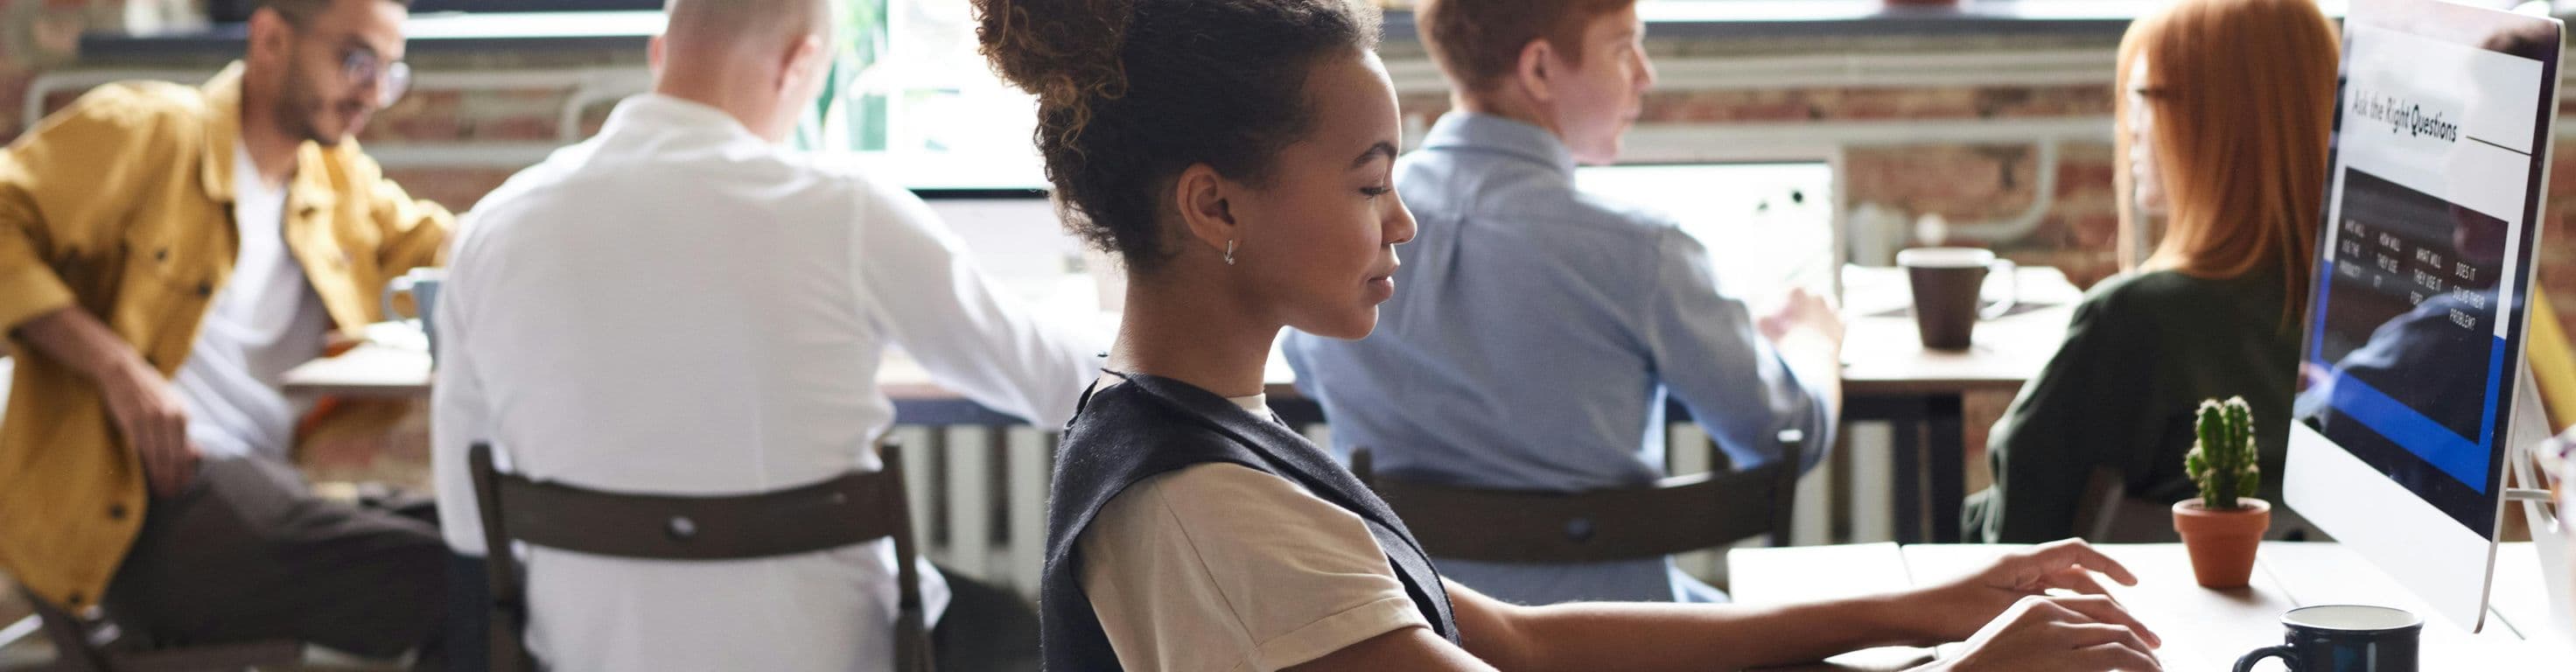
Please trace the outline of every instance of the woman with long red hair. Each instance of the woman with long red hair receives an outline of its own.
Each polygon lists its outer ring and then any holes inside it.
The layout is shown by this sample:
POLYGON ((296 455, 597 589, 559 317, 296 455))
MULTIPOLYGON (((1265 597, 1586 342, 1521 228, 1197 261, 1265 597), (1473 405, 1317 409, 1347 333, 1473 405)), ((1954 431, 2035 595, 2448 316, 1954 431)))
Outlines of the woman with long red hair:
MULTIPOLYGON (((2121 259, 2127 265, 2159 221, 2162 235, 2142 262, 2092 289, 2077 308, 2066 340, 2041 375, 2027 384, 1991 434, 1989 448, 1996 484, 1968 500, 1963 529, 1990 542, 2024 542, 2103 533, 2112 526, 2078 529, 2077 512, 2093 473, 2114 473, 2131 499, 2167 503, 2192 495, 2182 461, 2192 442, 2191 418, 2201 399, 2241 396, 2253 401, 2261 470, 2281 474, 2297 364, 2300 322, 2323 205, 2331 121, 2337 95, 2338 37, 2312 0, 2185 0, 2134 22, 2120 44, 2116 146, 2128 169, 2119 173, 2121 259)), ((2096 541, 2170 540, 2169 526, 2122 526, 2096 541)), ((2278 500, 2278 479, 2266 479, 2262 498, 2278 500)))

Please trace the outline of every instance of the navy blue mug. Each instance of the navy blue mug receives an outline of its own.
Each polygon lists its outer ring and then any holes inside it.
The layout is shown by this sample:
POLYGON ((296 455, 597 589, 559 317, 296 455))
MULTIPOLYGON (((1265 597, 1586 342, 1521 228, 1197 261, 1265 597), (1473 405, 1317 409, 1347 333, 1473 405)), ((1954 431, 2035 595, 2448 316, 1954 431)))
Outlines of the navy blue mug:
POLYGON ((2281 619, 2288 631, 2283 645, 2261 648, 2240 658, 2234 666, 2235 672, 2250 672, 2256 662, 2269 657, 2280 657, 2291 672, 2414 672, 2418 671, 2421 618, 2404 610, 2387 607, 2359 605, 2319 605, 2289 610, 2281 619))

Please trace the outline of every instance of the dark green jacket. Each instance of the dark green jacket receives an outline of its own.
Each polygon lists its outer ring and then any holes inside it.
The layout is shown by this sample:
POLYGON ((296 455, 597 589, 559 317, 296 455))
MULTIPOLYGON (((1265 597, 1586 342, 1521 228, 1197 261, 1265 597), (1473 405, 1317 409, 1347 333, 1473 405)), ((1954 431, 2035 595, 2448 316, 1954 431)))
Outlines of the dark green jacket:
POLYGON ((2290 404, 2295 388, 2300 327, 2284 313, 2284 289, 2278 272, 2264 267, 2232 279, 2203 279, 2170 271, 2118 276, 2095 286, 2076 309, 2065 341, 2039 376, 2028 382, 1989 436, 1989 455, 1996 485, 1970 496, 1963 510, 1963 533, 1972 541, 2017 543, 2046 541, 2076 535, 2076 513, 2094 467, 2110 467, 2123 477, 2129 499, 2169 504, 2195 495, 2182 463, 2193 441, 2192 420, 2201 400, 2241 395, 2253 406, 2262 477, 2261 497, 2278 503, 2290 404))

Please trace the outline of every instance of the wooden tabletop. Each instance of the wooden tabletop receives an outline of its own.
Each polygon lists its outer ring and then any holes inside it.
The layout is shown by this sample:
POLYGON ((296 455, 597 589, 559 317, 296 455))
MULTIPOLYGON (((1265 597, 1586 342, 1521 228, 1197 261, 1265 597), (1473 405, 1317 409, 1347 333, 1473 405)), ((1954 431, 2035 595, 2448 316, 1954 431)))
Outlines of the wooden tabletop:
MULTIPOLYGON (((2515 630, 2548 627, 2537 552, 2531 543, 2507 543, 2499 548, 2492 613, 2483 632, 2472 634, 2437 617, 2429 606, 2353 552, 2333 543, 2265 542, 2250 587, 2232 590, 2205 589, 2194 582, 2185 551, 2180 544, 2109 544, 2096 546, 2141 578, 2137 587, 2111 585, 2113 596, 2166 642, 2156 654, 2169 672, 2228 670, 2238 655, 2281 641, 2280 615, 2288 609, 2316 604, 2374 604, 2400 608, 2426 617, 2421 639, 2424 670, 2546 669, 2546 661, 2564 661, 2576 652, 2552 649, 2564 645, 2546 640, 2527 641, 2515 630)), ((2019 545, 1862 545, 1737 549, 1727 555, 1736 601, 1750 604, 1772 604, 1830 599, 1938 583, 1972 574, 2019 545)), ((1891 670, 1958 653, 1958 643, 1935 650, 1895 647, 1855 652, 1798 670, 1891 670)))
MULTIPOLYGON (((1892 268, 1846 268, 1845 394, 1853 396, 1911 395, 1991 390, 2012 391, 2040 370, 2061 340, 2079 292, 2054 268, 2022 268, 2020 297, 2038 307, 1979 324, 1969 351, 1939 351, 1922 348, 1911 315, 1903 312, 1909 301, 1902 273, 1892 268)), ((426 398, 432 387, 431 361, 416 328, 390 323, 371 326, 368 341, 346 352, 298 366, 283 375, 283 387, 289 395, 426 398)), ((936 383, 918 363, 891 349, 879 368, 879 388, 896 401, 942 401, 960 398, 936 383)), ((1266 376, 1270 396, 1281 399, 1299 397, 1293 374, 1274 347, 1266 376)))

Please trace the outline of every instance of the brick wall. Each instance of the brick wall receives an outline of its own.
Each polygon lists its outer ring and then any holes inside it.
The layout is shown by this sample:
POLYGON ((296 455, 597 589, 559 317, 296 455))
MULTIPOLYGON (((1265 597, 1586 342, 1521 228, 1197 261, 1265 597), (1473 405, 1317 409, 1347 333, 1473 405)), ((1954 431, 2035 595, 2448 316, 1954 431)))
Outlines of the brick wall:
MULTIPOLYGON (((2105 133, 2098 139, 2057 144, 2051 194, 2040 194, 2042 160, 2035 142, 2012 140, 1851 145, 1840 152, 1846 202, 1880 207, 1909 216, 1933 212, 1955 223, 2005 219, 2049 198, 2033 227, 2011 241, 1960 241, 1992 247, 2021 263, 2056 266, 2085 287, 2116 271, 2114 171, 2119 170, 2105 133)), ((1819 86, 1680 89, 1655 92, 1647 101, 1645 123, 1729 127, 1822 124, 2108 119, 2112 104, 2107 71, 2100 81, 2019 86, 1819 86)), ((564 137, 559 113, 571 92, 560 88, 456 90, 425 85, 377 118, 360 139, 383 157, 407 152, 453 158, 484 146, 512 160, 388 161, 388 172, 414 193, 462 211, 533 157, 525 150, 564 137)), ((15 137, 29 120, 18 118, 28 83, 39 72, 100 66, 73 53, 80 30, 118 18, 114 8, 135 0, 0 0, 0 138, 15 137)), ((1662 58, 1905 52, 1909 49, 1958 50, 2109 49, 2099 37, 2052 43, 1969 37, 1936 39, 1854 38, 1654 44, 1662 58)), ((2576 157, 2561 156, 2552 174, 2546 236, 2552 243, 2541 251, 2544 286, 2560 297, 2558 319, 2576 331, 2576 187, 2576 157)), ((642 53, 532 54, 415 54, 416 73, 515 72, 544 68, 604 66, 641 69, 642 53)), ((1444 93, 1408 92, 1401 102, 1409 117, 1428 120, 1449 105, 1444 93)), ((572 138, 594 131, 608 108, 604 102, 585 108, 572 138)), ((1423 60, 1416 46, 1391 42, 1386 53, 1396 67, 1423 60)), ((2003 399, 1971 400, 1988 418, 2003 399)), ((75 95, 67 90, 48 97, 48 110, 75 95)), ((1972 434, 1981 434, 1988 421, 1971 417, 1972 434)))
POLYGON ((79 34, 98 21, 94 15, 92 5, 104 6, 107 0, 0 0, 0 111, 0 133, 12 138, 23 130, 23 120, 19 118, 28 82, 39 71, 65 65, 73 59, 79 34))
MULTIPOLYGON (((2026 86, 1750 88, 1658 91, 1647 100, 1644 123, 1711 125, 2108 117, 2111 105, 2106 72, 2103 82, 2026 86)), ((1847 203, 1880 205, 1907 214, 1936 213, 1954 222, 1992 220, 2021 212, 2036 198, 2038 159, 2030 142, 1879 145, 1847 148, 1842 155, 1847 203)), ((396 154, 400 148, 470 148, 479 144, 542 143, 563 137, 558 114, 569 91, 552 88, 460 90, 423 87, 377 117, 360 138, 368 146, 396 154)), ((2037 226, 2016 240, 1986 243, 2022 263, 2059 266, 2085 286, 2115 271, 2113 171, 2119 169, 2106 142, 2064 144, 2058 153, 2053 197, 2037 226)), ((20 112, 29 82, 40 72, 97 66, 75 53, 80 32, 124 20, 124 6, 148 0, 0 0, 0 139, 13 138, 30 122, 20 112)), ((1665 57, 1949 49, 2008 48, 2003 42, 1968 37, 1943 41, 1841 38, 1825 42, 1744 40, 1731 43, 1662 43, 1655 46, 1665 57)), ((415 161, 388 161, 389 172, 417 194, 463 210, 522 165, 485 159, 454 165, 415 161)), ((641 67, 641 53, 417 55, 416 72, 507 72, 575 65, 641 67)), ((2544 267, 2570 268, 2576 261, 2576 222, 2568 196, 2576 196, 2576 174, 2562 165, 2552 173, 2549 239, 2561 242, 2541 251, 2544 267)), ((2576 329, 2576 270, 2544 276, 2543 285, 2569 299, 2560 305, 2562 321, 2576 329)), ((1402 99, 1407 115, 1428 119, 1449 106, 1444 94, 1413 93, 1402 99)), ((608 105, 587 107, 575 138, 596 128, 608 105)), ((1413 44, 1389 44, 1389 57, 1399 63, 1422 58, 1413 44)), ((46 109, 56 108, 78 92, 62 90, 46 97, 46 109)), ((2072 48, 2108 48, 2100 40, 2075 40, 2072 48)))

